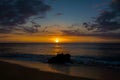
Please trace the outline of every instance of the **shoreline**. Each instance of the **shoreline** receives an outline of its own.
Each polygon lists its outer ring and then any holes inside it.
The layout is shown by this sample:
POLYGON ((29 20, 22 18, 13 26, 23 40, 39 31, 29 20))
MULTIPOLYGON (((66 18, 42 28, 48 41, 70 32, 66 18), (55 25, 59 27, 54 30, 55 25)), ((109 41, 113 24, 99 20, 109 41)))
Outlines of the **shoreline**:
POLYGON ((1 64, 0 69, 0 76, 2 80, 6 80, 10 79, 11 80, 11 79, 16 80, 94 80, 92 79, 91 79, 80 77, 69 76, 67 75, 56 73, 51 72, 41 71, 37 69, 32 68, 24 67, 20 65, 7 62, 3 61, 0 60, 0 66, 1 64))

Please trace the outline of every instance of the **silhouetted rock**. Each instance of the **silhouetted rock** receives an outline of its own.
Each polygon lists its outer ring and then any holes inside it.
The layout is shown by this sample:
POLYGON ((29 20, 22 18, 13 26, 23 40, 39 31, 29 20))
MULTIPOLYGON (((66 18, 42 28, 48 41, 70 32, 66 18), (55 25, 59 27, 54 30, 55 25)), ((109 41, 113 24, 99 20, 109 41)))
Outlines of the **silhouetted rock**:
POLYGON ((52 63, 59 64, 71 63, 71 58, 70 60, 71 55, 69 54, 57 54, 57 55, 53 57, 48 60, 48 63, 52 63))

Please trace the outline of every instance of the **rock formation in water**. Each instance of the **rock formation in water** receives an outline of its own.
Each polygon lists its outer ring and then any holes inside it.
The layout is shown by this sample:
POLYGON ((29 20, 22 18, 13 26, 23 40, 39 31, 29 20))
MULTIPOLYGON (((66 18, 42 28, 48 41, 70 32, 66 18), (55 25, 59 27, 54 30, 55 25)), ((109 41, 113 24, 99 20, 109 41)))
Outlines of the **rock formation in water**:
POLYGON ((57 54, 57 55, 49 59, 48 62, 49 63, 62 64, 68 63, 72 63, 71 60, 71 55, 69 54, 57 54))

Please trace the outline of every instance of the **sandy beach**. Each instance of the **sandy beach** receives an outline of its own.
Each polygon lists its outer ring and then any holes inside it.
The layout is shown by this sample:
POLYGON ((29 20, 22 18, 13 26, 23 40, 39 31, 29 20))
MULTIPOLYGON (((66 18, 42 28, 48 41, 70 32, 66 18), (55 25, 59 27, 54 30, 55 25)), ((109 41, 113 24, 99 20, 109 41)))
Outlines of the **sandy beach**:
POLYGON ((91 80, 93 79, 89 79, 80 77, 75 77, 61 74, 48 72, 42 71, 40 71, 36 69, 25 67, 19 65, 6 62, 2 61, 0 61, 0 79, 3 80, 91 80))

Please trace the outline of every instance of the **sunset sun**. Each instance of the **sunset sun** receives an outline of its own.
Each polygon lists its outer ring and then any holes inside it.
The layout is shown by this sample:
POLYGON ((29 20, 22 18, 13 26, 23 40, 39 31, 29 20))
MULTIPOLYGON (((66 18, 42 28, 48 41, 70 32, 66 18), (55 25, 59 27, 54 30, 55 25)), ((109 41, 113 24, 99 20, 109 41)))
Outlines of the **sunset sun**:
POLYGON ((59 38, 56 38, 55 41, 57 43, 59 43, 59 38))

